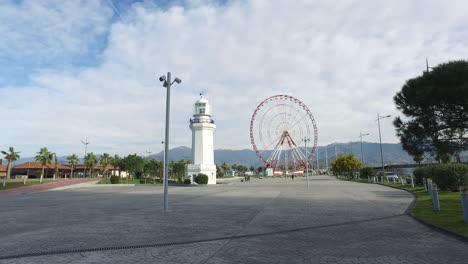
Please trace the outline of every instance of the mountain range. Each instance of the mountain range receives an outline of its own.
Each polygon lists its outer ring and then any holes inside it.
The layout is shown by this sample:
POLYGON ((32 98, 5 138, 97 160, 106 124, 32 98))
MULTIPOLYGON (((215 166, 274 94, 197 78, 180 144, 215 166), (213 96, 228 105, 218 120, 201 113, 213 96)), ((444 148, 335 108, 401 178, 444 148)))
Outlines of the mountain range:
MULTIPOLYGON (((253 166, 255 167, 263 165, 253 150, 249 149, 238 150, 222 149, 218 149, 214 151, 215 164, 219 164, 226 163, 232 165, 232 164, 243 165, 248 167, 253 166)), ((357 158, 361 159, 361 147, 360 142, 350 142, 348 143, 333 143, 326 146, 318 146, 319 167, 324 168, 328 158, 328 165, 334 160, 336 156, 354 154, 357 158)), ((402 149, 401 144, 385 143, 381 145, 385 164, 405 164, 414 163, 413 159, 402 149)), ((364 161, 366 166, 377 166, 381 164, 381 160, 379 143, 362 142, 364 161)), ((170 150, 169 155, 169 160, 191 159, 191 148, 187 147, 178 147, 170 150)), ((163 156, 163 152, 155 154, 148 157, 162 160, 163 156)), ((317 161, 315 156, 313 160, 314 165, 316 166, 317 161)), ((265 151, 267 156, 272 151, 265 151)), ((308 148, 309 153, 313 148, 308 148)))
MULTIPOLYGON (((248 167, 253 166, 255 167, 263 165, 253 150, 249 149, 238 150, 222 149, 214 150, 215 163, 218 164, 226 163, 232 165, 232 164, 243 165, 248 167)), ((361 159, 361 146, 360 142, 351 142, 347 143, 333 143, 326 146, 318 146, 319 167, 324 169, 327 159, 329 164, 334 160, 336 156, 354 154, 357 158, 361 159)), ((384 161, 385 164, 407 164, 414 163, 413 159, 404 151, 399 143, 383 143, 382 146, 384 161)), ((381 164, 380 151, 379 143, 375 143, 363 142, 362 145, 364 157, 364 162, 366 166, 377 166, 381 164)), ((183 146, 174 148, 169 151, 169 161, 185 159, 190 161, 191 157, 191 148, 183 146)), ((18 160, 14 163, 17 164, 35 160, 34 157, 26 157, 18 160)), ((155 158, 161 160, 163 159, 163 151, 146 157, 149 158, 155 158)), ((66 156, 58 157, 59 163, 63 164, 67 163, 66 156)), ((317 161, 316 156, 312 159, 315 166, 317 161)), ((309 153, 313 148, 308 148, 309 153)), ((301 151, 305 150, 302 147, 301 151)))

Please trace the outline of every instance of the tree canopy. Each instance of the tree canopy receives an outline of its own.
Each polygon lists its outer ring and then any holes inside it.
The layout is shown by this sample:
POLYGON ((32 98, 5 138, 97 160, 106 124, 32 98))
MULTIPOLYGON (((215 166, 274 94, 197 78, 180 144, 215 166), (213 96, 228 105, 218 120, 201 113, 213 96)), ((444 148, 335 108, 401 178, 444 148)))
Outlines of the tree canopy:
POLYGON ((393 99, 398 109, 405 117, 396 117, 394 124, 403 147, 409 154, 415 157, 415 161, 420 161, 425 153, 435 156, 442 161, 449 161, 452 156, 456 156, 463 150, 468 148, 468 61, 454 61, 438 65, 430 71, 407 81, 393 99))
POLYGON ((9 147, 8 151, 1 151, 8 163, 7 168, 8 166, 7 175, 7 180, 10 180, 11 169, 12 167, 12 163, 20 158, 19 152, 16 152, 13 147, 9 147))
POLYGON ((359 170, 363 167, 361 163, 355 156, 351 154, 352 155, 341 156, 332 162, 332 171, 337 174, 342 175, 345 173, 351 172, 355 170, 359 170))
POLYGON ((140 177, 143 172, 144 168, 145 162, 144 158, 141 157, 136 154, 131 154, 133 155, 129 155, 122 159, 122 163, 121 164, 124 169, 125 170, 129 172, 132 177, 140 177))

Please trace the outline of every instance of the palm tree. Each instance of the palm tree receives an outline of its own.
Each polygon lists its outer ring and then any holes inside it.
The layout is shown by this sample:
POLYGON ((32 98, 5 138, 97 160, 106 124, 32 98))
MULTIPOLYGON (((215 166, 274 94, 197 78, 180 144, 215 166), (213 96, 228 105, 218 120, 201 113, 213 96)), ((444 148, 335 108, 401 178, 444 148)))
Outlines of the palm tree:
POLYGON ((71 173, 70 178, 73 178, 74 167, 78 164, 80 160, 78 156, 75 154, 70 155, 72 156, 67 157, 68 162, 71 166, 71 173))
POLYGON ((90 177, 92 177, 93 176, 94 168, 97 165, 98 161, 97 157, 96 156, 93 152, 91 152, 87 154, 84 160, 85 165, 88 167, 89 167, 90 173, 90 177))
POLYGON ((53 158, 54 154, 51 152, 45 147, 44 147, 40 149, 40 152, 38 152, 35 158, 38 163, 39 161, 42 165, 42 170, 40 178, 40 182, 42 183, 44 175, 44 172, 46 164, 49 164, 53 158))
POLYGON ((54 159, 55 168, 53 178, 54 182, 55 181, 57 176, 58 176, 58 159, 56 153, 53 153, 54 159))
POLYGON ((121 164, 122 160, 120 156, 116 154, 115 154, 113 158, 112 158, 110 162, 113 167, 114 165, 114 170, 117 166, 119 173, 119 177, 121 177, 121 164))
POLYGON ((103 153, 99 160, 100 163, 103 167, 104 173, 106 176, 107 179, 106 169, 109 164, 111 160, 111 158, 109 154, 107 153, 103 153))
POLYGON ((7 169, 7 179, 9 182, 10 178, 12 166, 12 163, 20 158, 19 153, 21 152, 15 152, 13 147, 9 147, 9 150, 7 151, 1 151, 5 158, 8 162, 7 169))

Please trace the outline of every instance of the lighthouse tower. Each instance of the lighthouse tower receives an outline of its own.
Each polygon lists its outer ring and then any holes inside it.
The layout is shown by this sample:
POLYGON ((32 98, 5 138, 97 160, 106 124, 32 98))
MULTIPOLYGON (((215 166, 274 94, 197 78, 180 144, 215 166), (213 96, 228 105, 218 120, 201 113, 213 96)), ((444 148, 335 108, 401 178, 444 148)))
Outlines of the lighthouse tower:
POLYGON ((208 184, 216 184, 216 166, 214 163, 213 138, 213 133, 216 127, 212 118, 211 117, 211 107, 207 99, 202 96, 195 102, 193 118, 190 119, 190 128, 192 131, 192 164, 186 165, 185 176, 192 178, 192 182, 199 173, 207 174, 208 178, 208 184))

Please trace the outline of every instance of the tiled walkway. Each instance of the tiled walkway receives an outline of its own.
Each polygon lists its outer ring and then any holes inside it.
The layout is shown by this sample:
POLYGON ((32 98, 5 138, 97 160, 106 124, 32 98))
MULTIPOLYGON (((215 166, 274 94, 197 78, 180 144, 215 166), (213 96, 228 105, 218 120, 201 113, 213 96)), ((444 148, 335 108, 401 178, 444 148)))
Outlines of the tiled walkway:
POLYGON ((60 180, 55 182, 29 186, 22 187, 4 190, 0 191, 0 197, 3 196, 8 196, 19 195, 29 193, 49 190, 61 187, 88 182, 97 180, 95 178, 93 179, 78 179, 60 180))

